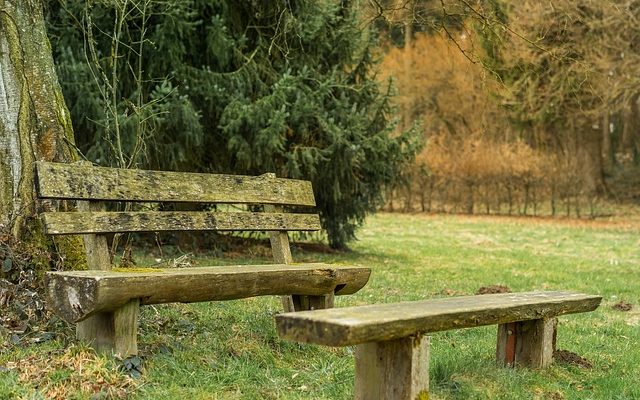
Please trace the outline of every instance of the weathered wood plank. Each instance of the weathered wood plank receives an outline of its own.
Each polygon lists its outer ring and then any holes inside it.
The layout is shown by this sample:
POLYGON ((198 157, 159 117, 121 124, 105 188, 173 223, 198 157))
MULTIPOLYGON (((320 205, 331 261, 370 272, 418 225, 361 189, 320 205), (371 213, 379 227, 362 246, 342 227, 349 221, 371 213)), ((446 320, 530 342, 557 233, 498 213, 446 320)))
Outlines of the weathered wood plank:
POLYGON ((50 212, 40 214, 47 233, 53 235, 89 233, 130 232, 151 232, 197 230, 232 231, 240 230, 245 231, 312 231, 321 229, 320 221, 317 214, 269 213, 237 212, 152 212, 50 212))
MULTIPOLYGON (((105 312, 95 314, 88 318, 80 322, 76 326, 76 338, 88 342, 98 351, 109 351, 114 348, 115 341, 114 316, 112 312, 105 312)), ((111 263, 107 239, 106 235, 88 234, 84 234, 83 239, 87 263, 89 270, 102 270, 107 271, 111 270, 111 263)), ((78 201, 77 205, 79 210, 85 212, 99 212, 104 211, 105 207, 104 203, 98 202, 78 201)))
MULTIPOLYGON (((88 269, 93 270, 111 270, 111 260, 109 252, 107 237, 105 235, 93 234, 86 234, 82 236, 87 260, 88 269)), ((78 214, 99 213, 104 212, 105 206, 102 202, 93 202, 79 201, 77 205, 78 209, 82 212, 70 213, 67 214, 78 214)), ((52 215, 56 213, 48 213, 52 215)), ((67 213, 59 213, 63 215, 67 213)))
POLYGON ((322 344, 332 346, 343 346, 369 342, 386 341, 409 336, 413 334, 487 325, 546 318, 566 314, 591 311, 597 308, 602 297, 570 292, 526 292, 436 299, 423 301, 373 305, 281 314, 276 316, 278 331, 281 338, 295 341, 322 344))
MULTIPOLYGON (((287 231, 270 231, 269 235, 272 253, 275 263, 282 264, 289 264, 293 263, 289 239, 287 231)), ((295 311, 294 298, 292 295, 287 295, 280 297, 284 312, 291 312, 295 311)), ((264 205, 264 212, 283 212, 283 207, 278 205, 264 205)), ((276 175, 273 173, 267 173, 262 176, 271 179, 275 179, 276 175)))
POLYGON ((76 339, 85 342, 94 348, 97 352, 107 352, 112 351, 115 347, 116 337, 115 339, 114 312, 101 312, 95 314, 80 322, 76 326, 76 339))
POLYGON ((311 182, 291 179, 228 175, 172 172, 108 168, 74 164, 39 162, 36 165, 39 197, 44 198, 117 201, 155 202, 235 203, 246 204, 272 204, 310 206, 316 206, 311 182))
POLYGON ((395 340, 373 343, 365 343, 356 346, 355 357, 355 400, 429 400, 429 337, 417 335, 395 340))
POLYGON ((48 272, 45 277, 45 285, 47 297, 50 306, 56 313, 69 322, 77 322, 100 312, 115 310, 133 299, 139 298, 141 305, 172 302, 193 302, 237 299, 263 295, 279 295, 294 294, 318 296, 333 293, 339 295, 355 293, 365 285, 370 275, 370 269, 361 267, 337 266, 325 264, 294 264, 288 265, 275 264, 271 265, 256 265, 163 269, 143 271, 120 272, 110 271, 86 271, 48 272))

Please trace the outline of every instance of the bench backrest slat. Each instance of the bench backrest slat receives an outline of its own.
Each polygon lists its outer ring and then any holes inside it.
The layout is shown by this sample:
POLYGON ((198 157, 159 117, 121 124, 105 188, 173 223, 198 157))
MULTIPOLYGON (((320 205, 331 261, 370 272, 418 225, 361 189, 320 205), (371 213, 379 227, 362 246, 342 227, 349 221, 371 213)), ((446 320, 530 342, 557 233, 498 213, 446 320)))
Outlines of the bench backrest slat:
POLYGON ((48 212, 42 214, 46 232, 53 235, 72 234, 94 234, 116 232, 150 232, 173 231, 202 230, 221 231, 314 231, 322 229, 318 214, 270 213, 234 212, 48 212))
POLYGON ((311 183, 307 181, 261 176, 256 177, 248 176, 157 171, 109 168, 86 165, 38 162, 36 166, 39 197, 44 198, 101 201, 164 202, 261 204, 291 205, 296 206, 316 206, 311 183))

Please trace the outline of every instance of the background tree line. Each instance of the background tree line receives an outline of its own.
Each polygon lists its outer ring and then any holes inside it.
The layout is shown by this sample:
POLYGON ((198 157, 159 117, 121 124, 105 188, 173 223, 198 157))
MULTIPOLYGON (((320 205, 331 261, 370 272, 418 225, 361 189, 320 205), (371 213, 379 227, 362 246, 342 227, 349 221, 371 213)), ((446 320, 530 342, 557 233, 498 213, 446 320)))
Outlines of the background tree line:
POLYGON ((638 1, 599 2, 594 0, 514 3, 501 0, 416 0, 295 2, 290 4, 231 4, 225 1, 120 0, 116 1, 54 2, 48 7, 48 21, 60 78, 76 129, 76 142, 82 155, 100 164, 182 170, 258 174, 265 171, 314 181, 319 208, 332 247, 344 247, 366 215, 385 202, 393 209, 464 212, 540 214, 596 214, 598 201, 637 198, 640 139, 638 119, 637 73, 638 1), (393 106, 400 110, 394 126, 393 106), (383 60, 379 74, 376 61, 383 60))
POLYGON ((640 1, 555 1, 548 3, 535 1, 513 2, 498 0, 471 2, 470 1, 379 1, 369 11, 372 19, 387 32, 382 67, 384 77, 393 77, 397 90, 396 103, 401 110, 401 127, 420 121, 426 146, 391 194, 390 207, 454 212, 585 215, 597 213, 596 203, 602 199, 637 201, 639 197, 640 135, 638 120, 639 17, 640 1))

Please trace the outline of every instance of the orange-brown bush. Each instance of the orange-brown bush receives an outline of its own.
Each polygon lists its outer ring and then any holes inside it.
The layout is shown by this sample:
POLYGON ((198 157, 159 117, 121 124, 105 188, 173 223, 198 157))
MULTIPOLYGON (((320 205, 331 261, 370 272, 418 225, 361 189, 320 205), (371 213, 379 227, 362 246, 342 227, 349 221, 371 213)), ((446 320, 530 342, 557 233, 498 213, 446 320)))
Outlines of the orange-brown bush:
POLYGON ((396 191, 396 197, 403 197, 405 211, 412 211, 417 198, 422 211, 539 215, 543 201, 549 205, 544 207, 545 212, 554 215, 562 211, 559 206, 563 204, 566 214, 573 212, 580 216, 582 202, 593 203, 593 197, 583 189, 586 185, 580 173, 575 159, 538 151, 521 141, 499 143, 480 137, 470 137, 456 140, 448 139, 443 135, 437 135, 430 138, 425 150, 420 154, 410 175, 410 184, 396 191))
POLYGON ((546 211, 554 215, 563 201, 568 213, 573 209, 579 214, 578 199, 588 197, 576 157, 550 148, 537 149, 525 140, 524 130, 515 128, 496 95, 506 89, 492 78, 482 66, 471 61, 475 50, 469 32, 458 36, 456 45, 445 34, 429 36, 419 34, 411 44, 402 49, 392 48, 386 53, 383 63, 383 77, 393 76, 398 91, 397 104, 401 112, 401 126, 406 129, 416 120, 420 120, 427 144, 417 157, 414 166, 406 172, 404 182, 391 193, 389 204, 393 209, 394 202, 402 201, 404 210, 412 211, 418 203, 422 211, 539 214, 542 201, 547 202, 546 211))

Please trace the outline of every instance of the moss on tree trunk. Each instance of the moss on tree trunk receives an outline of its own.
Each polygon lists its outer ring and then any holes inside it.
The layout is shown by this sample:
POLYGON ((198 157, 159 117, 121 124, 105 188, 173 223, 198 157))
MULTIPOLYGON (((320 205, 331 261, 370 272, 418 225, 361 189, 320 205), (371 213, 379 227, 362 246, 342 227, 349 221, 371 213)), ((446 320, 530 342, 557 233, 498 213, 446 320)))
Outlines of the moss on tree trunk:
POLYGON ((34 180, 34 162, 38 160, 69 162, 75 161, 78 157, 75 146, 70 114, 66 106, 58 80, 46 31, 41 0, 0 0, 0 231, 11 234, 17 241, 32 241, 35 248, 49 247, 64 260, 66 269, 81 267, 87 263, 77 257, 78 252, 82 253, 81 240, 73 239, 53 244, 45 235, 39 233, 38 221, 35 217, 40 206, 35 195, 34 180))

